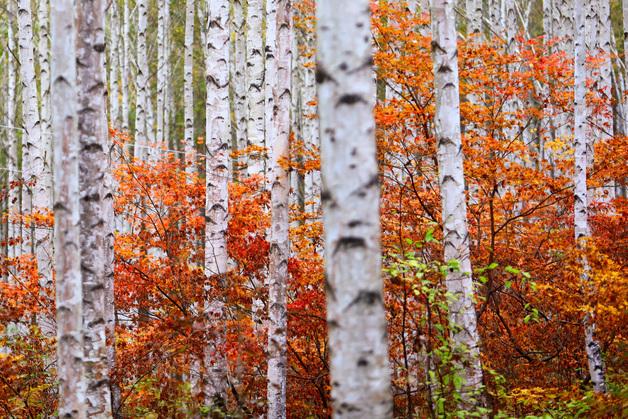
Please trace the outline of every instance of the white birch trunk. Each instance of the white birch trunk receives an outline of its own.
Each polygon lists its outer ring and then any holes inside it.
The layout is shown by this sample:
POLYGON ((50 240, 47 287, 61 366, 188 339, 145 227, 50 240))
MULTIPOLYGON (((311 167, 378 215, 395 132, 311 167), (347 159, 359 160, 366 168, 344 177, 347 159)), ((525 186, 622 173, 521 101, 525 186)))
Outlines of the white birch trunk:
POLYGON ((134 156, 136 159, 143 160, 146 154, 147 140, 146 108, 147 98, 148 70, 147 49, 147 21, 148 5, 147 0, 137 0, 138 23, 137 28, 137 69, 136 84, 135 139, 134 156))
POLYGON ((109 86, 108 96, 109 102, 109 119, 111 124, 117 129, 120 125, 120 119, 119 115, 120 105, 119 76, 121 65, 119 53, 120 28, 120 24, 117 1, 112 1, 109 7, 109 23, 110 43, 107 49, 109 53, 109 78, 108 76, 109 86))
MULTIPOLYGON (((233 24, 232 24, 234 35, 233 54, 231 76, 233 85, 234 103, 234 108, 233 112, 234 116, 235 136, 236 147, 239 152, 247 146, 247 133, 246 128, 247 124, 246 95, 246 33, 244 7, 244 0, 233 0, 233 24)), ((235 167, 237 170, 245 162, 245 158, 240 158, 235 167)))
MULTIPOLYGON (((32 28, 32 15, 29 0, 18 0, 18 20, 20 71, 22 83, 22 105, 25 134, 22 153, 23 161, 23 177, 25 181, 31 183, 23 197, 23 213, 28 214, 47 211, 52 209, 51 178, 52 174, 49 166, 50 153, 50 142, 49 131, 45 140, 42 136, 37 95, 37 85, 35 72, 34 51, 32 28)), ((45 228, 35 228, 32 237, 32 244, 38 265, 41 287, 49 287, 52 282, 51 264, 52 260, 51 234, 45 228)), ((42 316, 38 321, 44 333, 50 335, 54 334, 53 325, 42 316)))
MULTIPOLYGON (((213 285, 221 288, 226 286, 226 274, 228 267, 227 238, 228 214, 229 145, 231 139, 229 91, 230 39, 229 0, 207 0, 208 22, 205 47, 207 92, 206 113, 206 147, 207 153, 206 168, 206 214, 205 247, 205 273, 213 285)), ((204 393, 208 405, 225 408, 227 392, 227 363, 224 353, 225 338, 224 322, 226 321, 223 301, 218 298, 206 302, 208 325, 214 339, 205 346, 205 369, 206 373, 204 393)))
POLYGON ((436 104, 434 120, 442 207, 444 257, 446 264, 456 260, 460 269, 450 268, 447 273, 446 282, 447 289, 455 299, 449 303, 449 316, 451 327, 452 348, 460 355, 456 371, 464 380, 460 392, 462 408, 469 409, 481 403, 482 375, 479 353, 479 335, 477 329, 475 309, 473 299, 473 286, 468 233, 463 160, 460 125, 460 107, 455 18, 453 3, 449 0, 432 0, 432 14, 433 52, 436 104))
POLYGON ((381 279, 379 201, 379 184, 375 145, 375 125, 373 115, 375 88, 372 70, 372 60, 369 0, 357 0, 343 3, 341 13, 335 0, 320 0, 317 5, 318 39, 318 57, 317 80, 318 86, 323 186, 322 201, 324 211, 327 287, 327 313, 330 353, 331 394, 335 417, 360 418, 390 418, 393 412, 386 332, 386 323, 381 279))
POLYGON ((54 0, 51 10, 52 53, 51 75, 52 79, 52 130, 55 140, 54 160, 55 170, 55 239, 57 347, 57 376, 59 383, 59 417, 85 418, 87 409, 83 359, 83 324, 80 230, 79 167, 79 152, 76 55, 75 53, 74 0, 54 0))
POLYGON ((37 16, 39 30, 38 49, 39 76, 40 90, 41 124, 41 130, 42 146, 45 154, 44 158, 48 176, 40 180, 46 184, 47 192, 50 196, 48 202, 52 204, 52 170, 51 172, 52 158, 51 123, 50 94, 50 47, 49 24, 49 16, 50 0, 38 0, 38 7, 37 16))
POLYGON ((194 32, 195 4, 193 0, 186 0, 185 36, 184 41, 184 121, 185 125, 184 134, 184 145, 186 168, 187 173, 193 173, 195 170, 195 151, 193 101, 193 54, 194 32))
MULTIPOLYGON (((586 43, 588 21, 589 17, 587 3, 594 3, 590 0, 574 0, 574 8, 576 29, 575 33, 574 54, 575 58, 574 65, 574 155, 575 159, 574 182, 574 220, 576 244, 580 247, 585 246, 590 234, 588 219, 588 206, 587 173, 589 147, 588 143, 592 141, 593 130, 588 125, 588 120, 591 110, 587 104, 586 93, 587 70, 585 65, 588 49, 586 43)), ((585 332, 585 347, 587 355, 589 371, 594 390, 602 393, 606 392, 604 368, 600 345, 595 336, 596 325, 593 313, 587 313, 584 320, 585 332)), ((589 288, 589 268, 587 260, 584 256, 581 261, 582 265, 581 281, 589 288)))
MULTIPOLYGON (((265 103, 264 84, 264 46, 262 40, 262 25, 263 5, 262 0, 248 0, 247 17, 246 55, 247 121, 247 145, 261 148, 265 147, 264 126, 265 121, 264 114, 265 103)), ((265 160, 263 151, 256 151, 248 156, 247 175, 263 174, 265 170, 265 160)))
POLYGON ((107 335, 107 312, 106 273, 110 268, 106 262, 107 255, 108 223, 104 216, 106 211, 105 180, 108 161, 107 149, 108 145, 108 132, 106 124, 105 73, 105 0, 80 0, 76 7, 77 37, 77 64, 79 108, 78 127, 81 147, 79 159, 80 177, 81 229, 81 264, 83 280, 83 316, 85 371, 87 386, 87 413, 89 417, 108 418, 112 415, 109 382, 107 335))
POLYGON ((466 11, 467 25, 467 34, 475 36, 480 38, 482 34, 483 10, 482 4, 482 0, 465 0, 466 11))
POLYGON ((168 60, 166 43, 168 39, 167 32, 169 31, 167 26, 169 14, 169 0, 158 0, 158 28, 157 41, 158 45, 157 52, 158 53, 157 82, 156 123, 156 145, 159 147, 164 147, 164 123, 167 85, 167 73, 168 69, 167 60, 168 60))
POLYGON ((286 293, 288 277, 288 260, 290 253, 289 230, 289 195, 290 187, 289 172, 282 166, 289 156, 292 61, 292 7, 291 0, 267 1, 267 13, 271 13, 276 6, 276 15, 272 17, 267 14, 267 49, 274 36, 275 49, 266 52, 275 55, 272 78, 266 80, 267 85, 272 83, 273 101, 272 136, 268 136, 268 142, 271 148, 272 163, 270 176, 271 194, 270 264, 269 271, 269 310, 267 392, 269 418, 286 419, 287 360, 287 298, 286 293))
MULTIPOLYGON (((7 46, 9 50, 7 56, 7 93, 6 126, 11 127, 16 126, 16 109, 17 79, 16 75, 17 69, 17 64, 13 55, 16 51, 15 34, 13 20, 15 3, 11 1, 8 5, 8 11, 9 15, 7 33, 7 46)), ((19 222, 15 222, 19 215, 20 211, 19 190, 15 186, 9 188, 8 195, 7 211, 9 215, 8 230, 8 237, 14 240, 21 236, 21 227, 19 222)), ((19 179, 18 164, 18 145, 16 131, 11 128, 7 128, 8 154, 7 158, 8 180, 8 185, 15 185, 19 179)), ((10 243, 8 247, 8 255, 10 258, 19 256, 20 252, 21 246, 10 243)))
POLYGON ((122 102, 121 106, 122 118, 122 127, 125 131, 129 129, 129 90, 128 79, 130 76, 129 68, 130 54, 130 50, 129 46, 130 42, 130 27, 129 0, 124 0, 123 9, 123 33, 121 46, 122 48, 122 63, 121 68, 122 74, 121 78, 122 102))

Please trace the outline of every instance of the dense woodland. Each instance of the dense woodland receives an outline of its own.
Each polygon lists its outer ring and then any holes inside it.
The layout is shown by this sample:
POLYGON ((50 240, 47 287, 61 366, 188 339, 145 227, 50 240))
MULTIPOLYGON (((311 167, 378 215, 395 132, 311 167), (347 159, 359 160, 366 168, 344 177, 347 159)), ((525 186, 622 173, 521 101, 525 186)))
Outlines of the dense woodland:
POLYGON ((414 418, 473 417, 520 418, 628 417, 626 361, 628 249, 626 182, 628 175, 628 1, 610 0, 131 0, 0 0, 0 211, 0 417, 13 418, 255 418, 414 418))

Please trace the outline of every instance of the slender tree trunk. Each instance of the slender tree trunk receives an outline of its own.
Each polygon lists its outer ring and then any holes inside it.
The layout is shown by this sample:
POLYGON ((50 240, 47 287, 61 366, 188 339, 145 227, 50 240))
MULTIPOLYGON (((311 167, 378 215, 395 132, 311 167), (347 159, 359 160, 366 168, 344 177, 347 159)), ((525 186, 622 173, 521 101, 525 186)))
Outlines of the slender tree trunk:
MULTIPOLYGON (((221 289, 226 286, 226 274, 228 267, 228 257, 226 240, 228 221, 228 181, 230 174, 229 166, 230 120, 229 90, 230 36, 229 0, 206 0, 209 19, 206 36, 206 71, 207 91, 206 114, 206 147, 207 151, 206 172, 206 195, 205 272, 212 285, 221 289)), ((206 404, 224 408, 226 403, 227 385, 227 363, 224 354, 224 347, 226 340, 224 325, 225 320, 224 302, 218 297, 213 297, 206 305, 210 332, 213 338, 205 348, 205 390, 206 404)))
POLYGON ((109 117, 111 125, 118 128, 120 124, 119 111, 120 107, 119 80, 119 74, 121 65, 119 53, 119 40, 120 24, 117 1, 112 1, 109 7, 109 21, 110 43, 107 49, 109 53, 109 89, 108 93, 109 105, 109 117))
POLYGON ((171 77, 172 73, 171 56, 171 36, 172 38, 171 31, 169 30, 171 22, 170 7, 170 0, 165 0, 164 9, 164 14, 166 18, 165 27, 165 33, 164 54, 165 59, 164 63, 165 67, 164 75, 165 79, 164 104, 164 122, 163 127, 164 133, 163 146, 169 149, 171 129, 171 120, 172 116, 175 112, 172 97, 172 90, 171 77))
POLYGON ((138 23, 137 30, 137 66, 136 89, 135 130, 135 141, 134 156, 136 159, 143 160, 146 154, 147 140, 146 105, 147 101, 148 73, 149 69, 147 55, 147 21, 148 5, 147 0, 137 0, 138 23))
POLYGON ((87 384, 88 416, 106 418, 111 417, 111 398, 109 382, 107 335, 107 277, 109 266, 107 246, 109 224, 105 217, 107 199, 104 188, 107 166, 108 131, 106 126, 105 71, 105 0, 79 0, 76 10, 76 19, 78 32, 77 45, 79 114, 78 127, 81 147, 79 163, 80 167, 81 227, 81 264, 83 280, 83 317, 84 339, 85 373, 87 384))
POLYGON ((72 12, 75 0, 55 0, 51 8, 52 58, 51 76, 53 81, 52 88, 52 132, 55 138, 54 164, 55 183, 55 242, 57 337, 57 376, 59 383, 59 400, 58 409, 60 418, 86 418, 87 406, 83 359, 83 322, 81 266, 79 176, 79 146, 77 104, 77 81, 74 16, 72 12))
POLYGON ((369 0, 357 0, 343 3, 341 14, 335 0, 320 0, 317 5, 318 39, 318 65, 316 78, 318 83, 323 187, 322 197, 324 214, 326 261, 327 313, 330 353, 331 395, 335 417, 360 418, 392 418, 392 404, 386 325, 381 276, 379 202, 379 184, 375 145, 375 125, 373 117, 375 86, 372 74, 372 61, 369 0))
MULTIPOLYGON (((7 128, 8 154, 7 159, 8 181, 9 188, 8 195, 7 213, 9 214, 8 231, 8 238, 15 240, 21 236, 21 227, 19 222, 15 222, 19 215, 20 211, 20 203, 19 190, 15 187, 16 183, 19 179, 18 164, 18 145, 16 131, 11 128, 7 128)), ((17 79, 16 74, 17 70, 15 58, 16 48, 14 26, 14 9, 15 3, 11 0, 8 4, 8 13, 9 15, 7 33, 7 45, 8 49, 7 60, 7 93, 6 126, 11 127, 16 126, 16 109, 17 79)), ((16 257, 20 255, 20 250, 21 246, 9 241, 8 257, 16 257)))
MULTIPOLYGON (((590 18, 588 5, 595 2, 589 0, 574 0, 575 23, 576 25, 574 51, 575 60, 574 65, 574 149, 575 164, 574 177, 575 194, 574 205, 574 219, 576 244, 581 248, 586 247, 586 242, 590 237, 588 218, 587 170, 589 149, 588 145, 594 132, 588 125, 588 121, 591 111, 586 99, 586 92, 587 70, 585 65, 588 49, 586 43, 587 39, 586 20, 590 18)), ((606 392, 606 388, 604 368, 600 345, 595 336, 596 325, 593 313, 589 312, 585 316, 584 320, 585 334, 585 347, 587 355, 589 371, 594 390, 601 393, 606 392)), ((586 288, 590 287, 588 260, 584 256, 581 261, 582 265, 581 279, 586 288)))
MULTIPOLYGON (((237 150, 240 151, 247 147, 247 131, 246 66, 246 32, 244 8, 244 0, 233 0, 233 21, 234 43, 231 76, 233 83, 234 105, 234 111, 235 141, 237 150)), ((236 164, 235 169, 240 169, 245 160, 244 158, 240 158, 240 164, 236 164)))
POLYGON ((482 35, 483 10, 482 4, 482 0, 465 0, 467 24, 467 34, 479 37, 482 35))
POLYGON ((290 186, 289 173, 284 165, 289 158, 292 58, 292 7, 291 0, 267 1, 267 14, 276 7, 276 20, 267 15, 267 46, 273 36, 275 41, 273 65, 273 78, 267 80, 267 84, 273 84, 273 120, 274 126, 268 139, 271 148, 272 162, 270 177, 271 195, 270 262, 269 275, 269 311, 267 391, 268 403, 268 418, 286 419, 287 357, 287 299, 286 292, 288 277, 288 260, 290 253, 289 230, 289 196, 290 186), (272 23, 277 27, 271 28, 272 23))
POLYGON ((159 148, 164 146, 164 124, 167 76, 168 67, 166 62, 169 58, 166 54, 167 50, 166 45, 168 38, 167 34, 168 28, 166 25, 168 21, 169 8, 165 6, 169 4, 169 0, 159 0, 158 5, 158 32, 157 37, 158 47, 157 51, 158 55, 157 80, 157 95, 156 118, 156 144, 159 148))
MULTIPOLYGON (((50 48, 49 23, 49 16, 50 0, 38 0, 38 7, 37 16, 39 30, 38 49, 38 53, 40 92, 41 116, 41 134, 45 163, 49 174, 53 175, 50 169, 52 162, 51 119, 50 98, 50 48)), ((50 196, 49 202, 52 203, 52 176, 41 180, 46 183, 47 192, 50 196)))
POLYGON ((122 45, 122 63, 121 67, 122 75, 121 79, 122 101, 122 127, 125 131, 129 129, 129 90, 128 79, 130 76, 129 68, 130 54, 129 43, 130 45, 130 29, 129 0, 124 0, 123 9, 123 28, 122 45))
POLYGON ((262 27, 263 5, 262 0, 248 0, 247 17, 246 59, 247 117, 247 145, 257 148, 249 155, 247 167, 247 175, 263 174, 265 170, 265 162, 263 149, 265 145, 264 116, 265 100, 264 87, 264 46, 262 42, 262 27))
POLYGON ((452 0, 432 0, 432 14, 433 52, 436 104, 434 119, 442 206, 444 257, 446 263, 457 261, 458 269, 449 269, 446 278, 447 291, 453 295, 454 299, 449 305, 452 346, 460 358, 457 362, 457 372, 464 380, 460 391, 462 408, 470 409, 480 402, 482 390, 482 372, 479 355, 479 335, 477 330, 475 309, 473 301, 473 291, 472 270, 470 261, 465 193, 465 184, 460 126, 460 108, 456 34, 454 10, 452 0))
POLYGON ((195 5, 194 0, 186 0, 186 17, 185 21, 184 58, 184 118, 185 124, 184 143, 185 159, 187 167, 187 172, 191 173, 195 171, 195 155, 194 132, 193 86, 193 55, 194 33, 195 5))

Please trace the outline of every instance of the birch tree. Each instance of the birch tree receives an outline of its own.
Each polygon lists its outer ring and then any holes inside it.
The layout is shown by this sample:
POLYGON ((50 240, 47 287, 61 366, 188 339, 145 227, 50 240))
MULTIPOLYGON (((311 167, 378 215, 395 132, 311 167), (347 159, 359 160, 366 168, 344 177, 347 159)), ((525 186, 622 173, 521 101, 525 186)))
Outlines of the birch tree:
MULTIPOLYGON (((38 54, 41 116, 41 134, 44 153, 45 165, 50 169, 52 162, 52 157, 50 93, 50 50, 49 21, 49 14, 50 0, 38 0, 37 19, 39 32, 38 46, 37 50, 38 54)), ((46 183, 45 186, 48 190, 47 192, 50 196, 49 202, 51 202, 52 196, 52 176, 40 180, 46 183)), ((51 174, 50 170, 46 171, 51 174)))
POLYGON ((290 253, 289 230, 289 199, 290 183, 289 174, 284 165, 289 158, 292 58, 292 7, 291 0, 267 1, 267 14, 276 6, 276 19, 267 19, 267 44, 272 35, 275 41, 274 78, 267 79, 267 84, 273 83, 273 123, 272 136, 267 137, 271 149, 272 163, 270 176, 271 196, 270 261, 269 276, 269 305, 268 358, 268 386, 267 390, 268 404, 268 417, 281 419, 286 417, 287 357, 287 299, 286 292, 288 277, 288 261, 290 253))
POLYGON ((148 73, 149 69, 147 55, 147 9, 148 5, 147 0, 137 0, 138 23, 137 28, 137 65, 136 88, 135 131, 135 138, 134 157, 140 160, 144 158, 147 145, 146 130, 147 130, 146 117, 147 87, 148 89, 148 73))
POLYGON ((323 187, 322 198, 326 256, 327 317, 330 353, 331 392, 334 416, 353 418, 387 418, 392 416, 392 403, 386 327, 381 278, 379 203, 379 183, 375 151, 373 108, 375 96, 375 86, 372 74, 372 59, 369 0, 357 0, 343 3, 342 13, 338 13, 338 3, 332 0, 321 0, 317 5, 318 33, 318 65, 316 78, 318 83, 323 187))
POLYGON ((472 35, 478 37, 482 34, 483 10, 482 4, 482 0, 465 0, 466 16, 467 20, 467 34, 472 35))
MULTIPOLYGON (((574 54, 574 156, 575 160, 574 179, 574 214, 575 236, 576 242, 579 248, 583 249, 591 235, 588 220, 588 204, 587 173, 589 146, 594 131, 588 126, 591 110, 587 103, 586 96, 587 69, 585 65, 587 54, 586 40, 587 42, 586 20, 590 18, 589 7, 595 1, 587 0, 574 0, 574 8, 576 29, 575 33, 574 54)), ((605 374, 600 344, 595 336, 596 326, 593 312, 587 312, 584 319, 585 333, 585 347, 587 355, 589 371, 594 390, 601 393, 606 392, 605 374)), ((589 290, 589 267, 586 257, 581 257, 581 278, 582 282, 589 290)))
POLYGON ((107 138, 105 86, 105 0, 80 0, 77 5, 77 64, 79 110, 78 128, 80 139, 80 155, 79 160, 80 178, 81 230, 81 267, 83 279, 83 313, 85 372, 87 386, 88 416, 106 418, 111 417, 111 397, 109 385, 108 354, 106 335, 106 272, 109 267, 105 265, 107 230, 109 226, 104 217, 105 207, 105 192, 103 188, 107 163, 107 138))
POLYGON ((80 229, 79 170, 78 154, 79 150, 77 107, 77 87, 74 16, 72 12, 75 0, 55 0, 51 7, 52 55, 51 77, 53 81, 52 88, 52 130, 55 140, 54 158, 55 190, 55 244, 57 336, 57 376, 59 383, 59 418, 70 417, 81 418, 86 416, 87 408, 83 360, 83 339, 82 330, 83 322, 80 229))
POLYGON ((265 147, 264 126, 265 122, 264 115, 265 102, 264 87, 264 64, 262 28, 263 5, 262 0, 248 0, 247 13, 246 59, 247 117, 247 145, 258 148, 249 157, 247 167, 247 175, 263 174, 265 169, 263 154, 260 150, 265 147))
POLYGON ((438 173, 442 207, 443 238, 445 262, 451 266, 446 275, 446 288, 453 298, 449 305, 452 347, 460 357, 457 362, 457 372, 464 381, 460 390, 462 408, 468 409, 478 404, 482 386, 482 373, 479 355, 479 340, 473 296, 472 268, 470 259, 465 190, 460 124, 460 107, 458 69, 454 4, 449 0, 432 0, 431 9, 432 20, 435 103, 434 127, 437 146, 438 173))
MULTIPOLYGON (((22 146, 22 165, 23 179, 31 184, 25 188, 22 197, 23 214, 42 213, 52 208, 51 175, 50 167, 46 160, 50 157, 50 138, 43 139, 41 131, 41 125, 37 94, 37 86, 35 70, 33 36, 32 27, 33 23, 30 2, 26 0, 18 0, 18 24, 20 73, 22 85, 22 109, 25 135, 22 146)), ((38 266, 41 287, 49 287, 52 281, 51 268, 52 254, 50 233, 45 229, 39 228, 30 234, 32 240, 31 245, 34 250, 38 266)), ((39 322, 46 334, 53 334, 52 326, 42 317, 39 322)))
MULTIPOLYGON (((15 42, 14 19, 14 9, 15 3, 11 1, 8 5, 7 46, 9 50, 7 56, 7 101, 5 122, 8 127, 14 127, 16 124, 16 105, 17 79, 16 75, 17 69, 17 64, 14 55, 16 48, 15 42)), ((18 145, 16 131, 11 128, 7 128, 8 155, 7 158, 8 185, 16 185, 19 179, 18 166, 18 145)), ((14 221, 18 216, 20 212, 19 190, 15 187, 11 187, 8 192, 7 211, 9 216, 8 225, 8 238, 16 238, 21 235, 21 228, 20 223, 14 221)), ((20 255, 20 246, 9 242, 8 249, 8 257, 16 257, 20 255)))
MULTIPOLYGON (((205 242, 205 273, 213 285, 221 289, 226 286, 226 274, 228 267, 227 238, 228 214, 228 180, 230 175, 229 164, 230 119, 229 92, 230 36, 229 0, 207 0, 208 17, 206 31, 206 79, 207 83, 206 120, 206 219, 205 242)), ((224 326, 225 317, 224 303, 218 296, 206 302, 206 309, 213 340, 206 345, 204 362, 206 372, 204 393, 206 398, 206 404, 224 407, 226 402, 227 384, 227 364, 223 349, 226 342, 224 326)))
POLYGON ((167 25, 169 17, 169 0, 159 0, 158 5, 158 29, 157 40, 158 44, 157 53, 157 95, 156 118, 156 143, 159 147, 164 146, 164 124, 167 84, 168 60, 166 43, 168 40, 167 34, 168 29, 167 25))
POLYGON ((184 140, 184 146, 186 165, 186 170, 190 173, 194 171, 195 155, 193 93, 193 55, 194 33, 195 5, 194 0, 186 0, 185 36, 184 43, 184 116, 185 125, 184 140))
POLYGON ((235 142, 237 150, 243 150, 246 146, 247 139, 246 82, 246 36, 245 17, 243 4, 244 0, 233 0, 233 24, 232 24, 234 35, 231 77, 233 81, 233 92, 234 96, 233 105, 233 109, 235 133, 235 142))
POLYGON ((121 84, 122 102, 121 106, 122 118, 122 129, 129 130, 129 92, 128 79, 130 76, 129 68, 130 54, 130 50, 129 46, 130 42, 130 25, 129 0, 124 0, 123 7, 123 26, 121 47, 122 46, 121 84))
POLYGON ((108 9, 109 19, 110 44, 108 46, 107 50, 109 54, 109 78, 108 76, 109 86, 108 96, 109 102, 109 115, 111 124, 115 127, 119 127, 120 121, 120 105, 119 78, 121 63, 119 52, 120 33, 120 24, 117 1, 112 1, 108 9))

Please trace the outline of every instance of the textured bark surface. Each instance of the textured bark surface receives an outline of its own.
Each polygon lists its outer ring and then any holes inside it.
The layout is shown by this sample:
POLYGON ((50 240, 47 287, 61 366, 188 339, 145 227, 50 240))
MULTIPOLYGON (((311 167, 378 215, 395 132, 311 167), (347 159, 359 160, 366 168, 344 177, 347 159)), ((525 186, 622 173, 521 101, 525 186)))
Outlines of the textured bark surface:
POLYGON ((123 19, 122 40, 121 44, 122 50, 121 79, 122 101, 121 105, 122 119, 122 129, 129 130, 129 94, 128 79, 130 76, 129 70, 130 52, 130 17, 128 0, 124 0, 123 7, 123 19))
POLYGON ((111 417, 111 398, 109 385, 108 354, 106 334, 107 316, 106 311, 106 280, 107 270, 112 268, 105 263, 107 256, 108 224, 105 218, 105 196, 106 192, 103 188, 106 179, 108 132, 106 123, 105 74, 105 0, 82 0, 77 3, 76 16, 78 34, 77 39, 77 63, 79 110, 78 126, 80 141, 80 156, 79 160, 81 212, 81 266, 83 285, 83 314, 85 370, 87 385, 88 416, 106 418, 111 417))
MULTIPOLYGON (((248 0, 246 23, 247 23, 246 56, 247 120, 247 146, 265 147, 264 112, 265 106, 264 83, 264 47, 262 33, 263 0, 248 0)), ((262 153, 256 151, 250 155, 247 165, 247 173, 251 175, 264 173, 265 163, 262 153)))
MULTIPOLYGON (((17 63, 12 53, 7 53, 7 100, 6 107, 5 124, 10 127, 17 126, 16 122, 17 70, 17 63)), ((12 129, 7 129, 7 141, 8 145, 7 162, 7 181, 9 185, 14 184, 19 180, 18 163, 18 145, 16 131, 12 129)), ((7 211, 9 215, 8 226, 8 238, 16 238, 22 236, 20 223, 12 221, 17 218, 20 212, 19 188, 10 188, 8 192, 7 211)), ((9 18, 7 28, 7 46, 10 51, 15 51, 15 32, 13 20, 9 18)), ((19 257, 21 245, 10 242, 8 246, 8 257, 19 257)), ((8 7, 8 12, 10 16, 14 13, 15 6, 15 2, 9 2, 8 7)))
MULTIPOLYGON (((37 12, 38 30, 38 53, 39 75, 40 95, 41 137, 45 169, 43 176, 38 182, 42 182, 48 196, 42 205, 46 205, 48 209, 51 208, 53 192, 52 191, 52 150, 51 123, 50 92, 51 83, 50 74, 50 45, 49 24, 50 0, 39 0, 37 12)), ((52 258, 51 250, 47 248, 48 258, 52 258)), ((48 248, 52 237, 46 237, 48 248)), ((52 283, 50 278, 48 286, 52 283)))
POLYGON ((138 20, 137 31, 137 65, 136 88, 135 130, 135 140, 134 157, 141 160, 144 159, 147 145, 146 122, 146 107, 148 78, 147 39, 146 30, 147 32, 147 0, 137 0, 137 7, 138 20))
MULTIPOLYGON (((208 26, 206 32, 206 71, 207 91, 206 114, 206 148, 207 152, 206 171, 205 273, 213 286, 222 288, 226 285, 225 280, 228 267, 227 239, 228 215, 229 148, 230 136, 229 75, 230 53, 230 33, 229 0, 207 0, 208 26)), ((209 332, 213 339, 206 344, 204 364, 205 366, 204 389, 206 404, 224 408, 227 394, 227 362, 224 356, 225 334, 225 321, 224 302, 218 297, 205 303, 209 332)))
POLYGON ((74 7, 74 0, 54 0, 51 10, 52 53, 51 75, 52 79, 52 130, 55 140, 54 164, 55 168, 55 203, 54 207, 55 219, 55 247, 57 327, 57 378, 59 382, 59 400, 58 409, 60 418, 81 418, 86 416, 86 385, 83 368, 82 301, 81 258, 79 213, 80 209, 79 190, 79 146, 77 108, 75 34, 73 14, 67 12, 74 7))
POLYGON ((318 33, 318 60, 316 77, 318 86, 323 186, 322 196, 325 236, 327 288, 327 314, 330 352, 331 393, 334 416, 352 418, 387 418, 392 416, 392 403, 385 313, 383 305, 380 252, 379 185, 375 148, 373 109, 375 97, 375 86, 372 74, 372 59, 369 0, 357 0, 344 3, 340 13, 337 1, 323 0, 317 3, 318 33))
POLYGON ((276 0, 276 29, 267 28, 267 37, 275 36, 276 78, 267 80, 267 83, 273 83, 273 136, 268 138, 272 156, 270 177, 271 193, 270 265, 269 270, 269 309, 267 390, 268 406, 268 418, 286 419, 287 339, 287 300, 286 291, 288 276, 288 260, 290 252, 289 233, 289 200, 290 183, 288 170, 282 166, 289 158, 292 57, 292 7, 291 0, 276 0))
MULTIPOLYGON (((235 143, 237 150, 243 150, 247 145, 247 139, 246 128, 247 124, 246 95, 246 33, 244 7, 244 0, 233 0, 233 22, 232 26, 234 34, 233 53, 232 61, 231 76, 233 83, 233 110, 235 138, 235 143)), ((245 163, 244 159, 240 159, 240 163, 245 163)), ((239 169, 240 164, 238 164, 235 169, 239 169)))
POLYGON ((473 296, 472 268, 470 259, 465 192, 465 180, 463 170, 463 157, 460 126, 460 105, 454 3, 450 0, 432 0, 432 51, 434 64, 435 90, 435 130, 439 175, 439 183, 442 202, 442 212, 444 255, 445 262, 457 261, 458 269, 449 268, 446 278, 447 289, 454 298, 449 305, 449 314, 450 322, 453 326, 451 337, 454 350, 460 354, 457 372, 464 380, 461 390, 461 407, 467 409, 478 404, 482 386, 482 373, 479 355, 479 340, 473 296))
POLYGON ((117 3, 116 1, 112 1, 108 11, 110 42, 107 48, 109 55, 109 75, 108 79, 109 85, 108 95, 109 105, 109 121, 113 127, 120 127, 120 103, 119 78, 121 63, 119 54, 120 32, 120 20, 117 3))
POLYGON ((169 29, 166 25, 169 19, 169 0, 159 0, 158 5, 158 28, 157 41, 158 45, 157 52, 157 91, 156 114, 156 146, 168 148, 164 140, 164 128, 165 106, 166 102, 168 65, 167 64, 168 57, 166 45, 167 39, 167 33, 169 29))
MULTIPOLYGON (((590 231, 588 219, 588 204, 587 173, 589 146, 594 132, 589 125, 588 120, 591 110, 587 103, 586 96, 587 69, 585 64, 588 50, 586 43, 587 39, 587 32, 586 27, 590 9, 586 6, 590 0, 575 0, 574 4, 575 20, 576 27, 574 49, 574 145, 574 222, 576 243, 579 247, 583 247, 590 236, 590 231)), ((585 333, 585 347, 587 355, 590 376, 595 392, 606 392, 604 368, 600 345, 595 336, 596 325, 593 313, 586 313, 584 321, 585 333)), ((581 260, 582 269, 581 278, 585 288, 589 288, 589 279, 588 274, 589 268, 587 260, 584 256, 581 260)))
POLYGON ((483 9, 482 4, 482 0, 465 0, 467 30, 467 34, 476 36, 477 37, 481 36, 482 32, 483 9))
POLYGON ((185 27, 184 50, 184 90, 183 94, 184 106, 184 148, 186 164, 188 165, 186 170, 190 173, 194 171, 195 152, 193 94, 193 56, 194 34, 195 4, 193 0, 186 0, 185 27))

